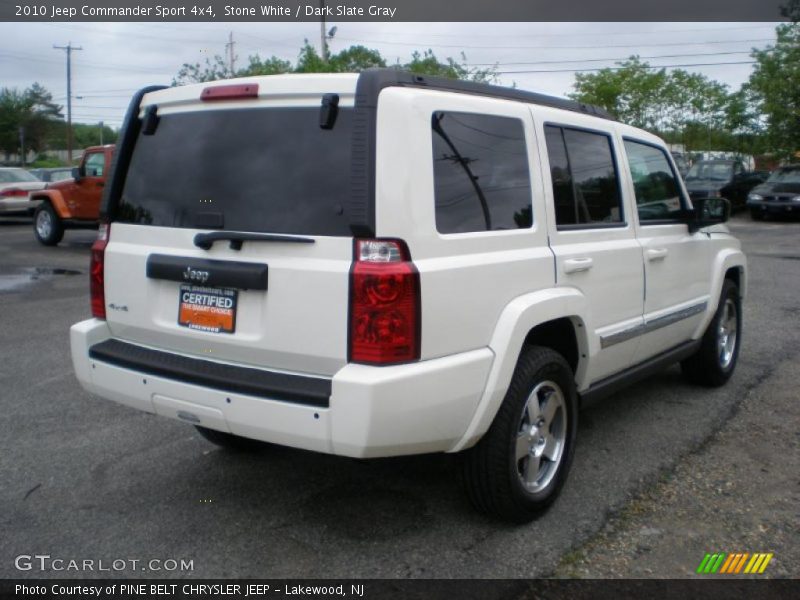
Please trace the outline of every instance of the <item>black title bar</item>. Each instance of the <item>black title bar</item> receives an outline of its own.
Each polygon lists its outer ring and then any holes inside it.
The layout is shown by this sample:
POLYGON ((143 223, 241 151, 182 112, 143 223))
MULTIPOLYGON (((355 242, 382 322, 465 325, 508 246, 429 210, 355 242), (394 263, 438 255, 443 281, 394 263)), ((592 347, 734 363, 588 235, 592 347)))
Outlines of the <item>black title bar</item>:
POLYGON ((460 0, 456 2, 432 2, 428 0, 244 0, 106 0, 67 0, 45 1, 3 0, 0 4, 0 21, 73 22, 122 22, 126 21, 151 22, 171 21, 180 22, 293 22, 326 20, 344 22, 626 22, 738 21, 769 22, 783 20, 781 10, 790 0, 668 0, 660 3, 647 0, 560 0, 460 0))

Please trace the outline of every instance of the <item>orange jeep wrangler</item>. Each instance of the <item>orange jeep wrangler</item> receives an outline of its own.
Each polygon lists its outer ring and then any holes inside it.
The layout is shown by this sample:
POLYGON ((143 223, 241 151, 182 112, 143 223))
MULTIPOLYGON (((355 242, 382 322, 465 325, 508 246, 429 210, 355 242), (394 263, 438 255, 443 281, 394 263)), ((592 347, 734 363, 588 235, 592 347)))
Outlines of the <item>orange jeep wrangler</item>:
POLYGON ((107 145, 86 148, 79 167, 72 169, 73 178, 49 184, 46 188, 31 195, 31 200, 41 200, 34 216, 34 231, 37 241, 48 246, 57 245, 63 237, 65 229, 96 228, 98 224, 101 200, 106 179, 106 175, 109 171, 114 150, 114 145, 107 145))

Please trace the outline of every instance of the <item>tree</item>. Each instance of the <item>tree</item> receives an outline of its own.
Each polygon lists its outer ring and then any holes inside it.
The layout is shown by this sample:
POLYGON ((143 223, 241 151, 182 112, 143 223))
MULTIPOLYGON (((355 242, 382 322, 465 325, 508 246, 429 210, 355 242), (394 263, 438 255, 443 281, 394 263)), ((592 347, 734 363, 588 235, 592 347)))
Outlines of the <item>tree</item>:
POLYGON ((20 128, 24 131, 25 144, 26 150, 32 150, 37 152, 45 148, 47 135, 63 117, 61 113, 61 107, 53 102, 52 94, 39 84, 35 82, 31 87, 21 92, 15 88, 0 88, 0 148, 6 155, 18 152, 20 148, 20 128))
MULTIPOLYGON (((359 45, 354 45, 328 56, 326 61, 306 39, 295 64, 274 56, 264 59, 257 54, 248 58, 248 65, 234 72, 230 71, 230 66, 220 54, 206 59, 204 63, 184 63, 171 84, 178 85, 211 81, 233 77, 287 73, 335 73, 360 72, 369 68, 386 67, 387 63, 378 51, 359 45)), ((398 63, 395 67, 416 73, 483 82, 496 82, 498 78, 495 67, 485 69, 471 68, 451 58, 441 63, 431 50, 427 50, 422 53, 414 52, 410 62, 403 64, 398 63)), ((466 63, 466 58, 462 52, 461 59, 466 63)))
POLYGON ((580 102, 601 106, 623 121, 637 127, 653 130, 663 129, 671 116, 669 96, 672 90, 669 85, 669 79, 665 69, 655 70, 651 69, 648 63, 641 61, 638 56, 631 56, 628 60, 618 64, 617 68, 607 68, 594 73, 577 73, 574 87, 576 92, 569 96, 580 102))
POLYGON ((262 60, 258 54, 249 57, 249 63, 247 67, 237 72, 236 76, 247 76, 270 75, 286 73, 292 71, 292 66, 290 62, 278 58, 274 56, 262 60))
POLYGON ((748 148, 752 151, 758 129, 758 120, 749 94, 743 90, 731 93, 728 87, 701 74, 675 69, 669 72, 662 68, 655 70, 634 55, 614 69, 608 68, 595 73, 580 73, 576 75, 575 92, 569 96, 578 101, 603 107, 622 121, 654 132, 671 141, 693 149, 714 149, 744 152, 746 140, 748 148))
MULTIPOLYGON (((421 54, 417 51, 413 52, 411 62, 404 64, 401 68, 417 74, 424 74, 454 79, 458 79, 486 83, 496 83, 498 79, 496 67, 485 69, 470 68, 448 56, 444 64, 439 61, 430 48, 421 54)), ((462 51, 461 58, 466 63, 466 56, 462 51)))
POLYGON ((297 64, 293 72, 302 73, 359 72, 369 68, 380 67, 385 67, 386 63, 378 51, 369 49, 361 45, 352 46, 335 54, 331 54, 327 60, 323 59, 312 45, 306 40, 300 52, 297 64))
POLYGON ((183 64, 172 82, 172 86, 182 85, 190 83, 199 83, 218 80, 233 77, 236 75, 230 71, 230 67, 223 57, 216 54, 213 58, 206 58, 204 64, 196 63, 192 64, 188 63, 183 64))
POLYGON ((793 19, 793 22, 778 26, 776 30, 777 38, 775 45, 763 50, 754 50, 752 55, 756 62, 747 86, 748 91, 752 93, 764 119, 766 137, 770 149, 780 157, 790 159, 800 148, 800 22, 800 3, 795 0, 785 10, 785 15, 793 19))

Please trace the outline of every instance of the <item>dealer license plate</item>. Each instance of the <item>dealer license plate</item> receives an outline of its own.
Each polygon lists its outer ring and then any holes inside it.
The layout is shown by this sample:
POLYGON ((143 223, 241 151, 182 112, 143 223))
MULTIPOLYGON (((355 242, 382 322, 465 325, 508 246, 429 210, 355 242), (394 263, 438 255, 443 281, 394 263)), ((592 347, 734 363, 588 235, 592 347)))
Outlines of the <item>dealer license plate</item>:
POLYGON ((179 294, 179 309, 178 324, 192 329, 214 333, 231 333, 235 331, 237 301, 237 289, 215 288, 181 284, 179 294))

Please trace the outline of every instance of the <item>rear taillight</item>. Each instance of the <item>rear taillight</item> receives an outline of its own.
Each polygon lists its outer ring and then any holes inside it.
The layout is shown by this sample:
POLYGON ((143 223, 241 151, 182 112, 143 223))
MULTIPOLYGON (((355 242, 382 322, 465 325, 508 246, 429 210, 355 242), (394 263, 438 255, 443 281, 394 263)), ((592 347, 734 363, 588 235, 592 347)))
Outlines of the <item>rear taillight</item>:
POLYGON ((98 237, 91 247, 90 276, 90 293, 92 314, 94 318, 106 319, 104 291, 104 255, 110 233, 110 224, 101 223, 98 233, 98 237))
POLYGON ((29 195, 29 191, 17 188, 11 188, 0 191, 0 197, 24 197, 29 195))
POLYGON ((419 273, 411 261, 408 250, 404 242, 397 240, 362 240, 355 240, 355 253, 351 276, 350 313, 350 361, 381 365, 418 360, 420 356, 420 296, 419 273))

